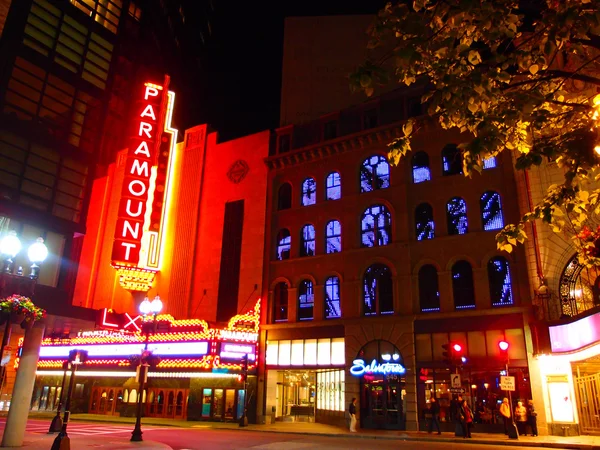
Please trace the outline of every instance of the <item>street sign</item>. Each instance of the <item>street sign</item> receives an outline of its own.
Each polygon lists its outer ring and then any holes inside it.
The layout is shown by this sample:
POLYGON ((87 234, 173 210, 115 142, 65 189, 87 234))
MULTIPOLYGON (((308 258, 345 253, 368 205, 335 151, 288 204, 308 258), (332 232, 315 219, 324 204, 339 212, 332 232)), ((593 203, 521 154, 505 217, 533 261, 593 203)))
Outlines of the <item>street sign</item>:
POLYGON ((461 388, 462 384, 461 383, 461 376, 458 374, 452 374, 450 375, 451 379, 451 387, 454 388, 461 388))
POLYGON ((1 358, 0 365, 3 366, 8 364, 12 355, 12 347, 7 345, 4 349, 4 352, 1 358))
POLYGON ((464 394, 465 392, 466 391, 462 388, 451 388, 448 390, 452 393, 457 394, 464 394))
POLYGON ((515 377, 511 376, 501 376, 500 388, 503 390, 508 391, 515 391, 515 377))

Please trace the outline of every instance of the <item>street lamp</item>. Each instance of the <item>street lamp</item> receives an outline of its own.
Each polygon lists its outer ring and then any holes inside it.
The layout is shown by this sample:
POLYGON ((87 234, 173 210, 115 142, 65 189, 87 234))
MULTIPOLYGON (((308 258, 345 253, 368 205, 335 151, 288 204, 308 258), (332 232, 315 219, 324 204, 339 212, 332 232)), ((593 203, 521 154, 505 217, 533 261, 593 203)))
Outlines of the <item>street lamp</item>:
POLYGON ((7 235, 0 240, 0 253, 5 257, 4 261, 4 265, 3 272, 11 274, 13 270, 14 261, 13 258, 18 254, 21 249, 21 243, 17 235, 15 230, 10 230, 7 235))
POLYGON ((44 242, 44 238, 38 237, 34 243, 29 247, 28 252, 28 257, 31 263, 31 271, 30 278, 34 280, 38 278, 39 275, 40 265, 47 258, 48 254, 48 250, 44 242))
POLYGON ((141 421, 143 393, 147 375, 147 371, 149 366, 146 359, 148 355, 148 347, 149 337, 151 332, 155 334, 158 322, 157 317, 163 307, 163 303, 158 295, 151 301, 146 297, 139 306, 139 310, 144 317, 142 325, 144 331, 146 335, 144 350, 141 356, 139 366, 139 386, 137 402, 137 411, 135 427, 132 433, 131 441, 142 441, 141 421), (151 314, 153 315, 152 321, 146 320, 146 317, 151 314))

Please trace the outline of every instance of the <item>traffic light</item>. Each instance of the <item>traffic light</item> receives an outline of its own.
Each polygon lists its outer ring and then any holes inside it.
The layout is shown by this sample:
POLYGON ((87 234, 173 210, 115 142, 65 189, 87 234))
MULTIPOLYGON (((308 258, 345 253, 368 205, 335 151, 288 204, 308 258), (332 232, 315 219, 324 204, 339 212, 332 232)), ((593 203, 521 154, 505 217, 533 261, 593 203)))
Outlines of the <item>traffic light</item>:
POLYGON ((498 344, 499 352, 500 350, 500 355, 502 360, 507 363, 509 359, 508 354, 509 344, 506 340, 501 340, 498 344))
POLYGON ((442 354, 444 358, 445 363, 451 366, 459 366, 466 362, 466 359, 463 355, 463 349, 461 344, 457 343, 448 343, 441 345, 444 351, 442 354))
POLYGON ((443 350, 444 350, 442 354, 444 363, 448 365, 452 365, 452 353, 451 344, 447 343, 442 345, 443 350))
POLYGON ((248 370, 248 354, 246 354, 242 357, 241 364, 241 369, 242 373, 238 376, 239 381, 243 383, 247 382, 248 370))

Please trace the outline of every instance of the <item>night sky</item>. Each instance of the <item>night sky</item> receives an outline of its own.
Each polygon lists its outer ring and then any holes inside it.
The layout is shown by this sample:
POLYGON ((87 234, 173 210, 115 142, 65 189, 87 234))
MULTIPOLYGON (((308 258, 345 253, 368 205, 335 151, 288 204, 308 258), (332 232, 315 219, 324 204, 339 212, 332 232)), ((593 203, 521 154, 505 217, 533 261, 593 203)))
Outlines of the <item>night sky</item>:
MULTIPOLYGON (((385 5, 387 1, 375 0, 319 0, 284 0, 276 2, 262 2, 213 0, 214 9, 208 14, 212 32, 206 37, 205 44, 199 47, 198 65, 201 71, 193 77, 199 81, 197 93, 183 101, 187 103, 178 125, 186 127, 205 122, 210 124, 219 132, 220 140, 227 140, 278 126, 281 79, 282 45, 284 18, 291 16, 306 16, 360 14, 374 14, 385 5)), ((193 14, 200 20, 203 14, 192 7, 186 14, 186 21, 194 22, 193 14)), ((198 38, 193 33, 195 28, 191 27, 193 40, 198 38)))

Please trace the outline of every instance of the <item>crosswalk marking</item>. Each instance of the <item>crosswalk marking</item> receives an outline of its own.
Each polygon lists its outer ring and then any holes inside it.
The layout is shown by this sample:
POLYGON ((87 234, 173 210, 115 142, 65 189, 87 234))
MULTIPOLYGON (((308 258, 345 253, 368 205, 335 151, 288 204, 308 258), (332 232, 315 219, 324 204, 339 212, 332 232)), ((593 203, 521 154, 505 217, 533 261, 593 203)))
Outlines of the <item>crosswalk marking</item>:
MULTIPOLYGON (((123 433, 131 433, 133 430, 133 425, 114 425, 116 426, 104 425, 85 424, 72 422, 68 424, 67 432, 69 435, 78 436, 88 435, 90 436, 107 435, 123 433)), ((26 432, 37 434, 44 434, 48 433, 50 423, 37 423, 28 423, 26 427, 26 432)), ((145 427, 144 432, 156 430, 161 430, 164 428, 157 428, 145 427)), ((6 420, 0 420, 0 428, 5 427, 6 420)))

